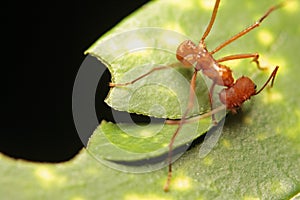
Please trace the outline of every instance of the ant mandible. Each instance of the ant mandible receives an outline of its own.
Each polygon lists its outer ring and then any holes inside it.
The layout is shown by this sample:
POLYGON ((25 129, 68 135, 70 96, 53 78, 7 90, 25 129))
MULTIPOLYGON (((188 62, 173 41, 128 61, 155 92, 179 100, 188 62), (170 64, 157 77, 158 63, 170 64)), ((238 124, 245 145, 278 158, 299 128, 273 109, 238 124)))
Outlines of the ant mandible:
MULTIPOLYGON (((211 111, 197 118, 198 120, 210 116, 215 124, 214 114, 225 108, 230 110, 235 113, 238 108, 247 100, 261 92, 268 84, 271 80, 271 87, 273 86, 274 80, 279 67, 277 65, 268 79, 262 87, 257 92, 256 86, 250 78, 243 76, 235 81, 234 80, 231 69, 225 65, 219 64, 225 61, 240 59, 252 58, 252 61, 256 63, 257 67, 261 69, 258 59, 260 54, 254 53, 230 55, 219 59, 214 59, 213 54, 217 52, 232 42, 243 36, 252 30, 258 27, 269 14, 275 10, 283 6, 283 3, 270 7, 264 15, 256 22, 232 37, 211 51, 208 51, 205 42, 206 37, 209 35, 215 20, 220 2, 220 0, 216 0, 210 21, 198 45, 189 40, 182 42, 177 49, 176 54, 177 59, 186 67, 190 67, 195 66, 193 75, 190 82, 190 89, 189 102, 187 108, 183 114, 181 120, 177 121, 169 120, 166 121, 167 124, 179 124, 169 143, 168 166, 169 164, 168 175, 164 190, 168 192, 172 174, 172 150, 175 139, 183 125, 188 121, 186 118, 193 106, 194 98, 194 92, 196 84, 196 77, 198 72, 201 71, 207 77, 213 81, 209 91, 209 98, 211 107, 211 111), (214 89, 216 85, 227 87, 222 89, 219 95, 220 101, 224 105, 213 110, 213 99, 212 97, 214 89)), ((169 68, 167 66, 163 66, 159 67, 156 67, 141 76, 140 76, 132 81, 125 83, 109 83, 110 87, 126 86, 127 85, 132 84, 156 71, 169 68)))

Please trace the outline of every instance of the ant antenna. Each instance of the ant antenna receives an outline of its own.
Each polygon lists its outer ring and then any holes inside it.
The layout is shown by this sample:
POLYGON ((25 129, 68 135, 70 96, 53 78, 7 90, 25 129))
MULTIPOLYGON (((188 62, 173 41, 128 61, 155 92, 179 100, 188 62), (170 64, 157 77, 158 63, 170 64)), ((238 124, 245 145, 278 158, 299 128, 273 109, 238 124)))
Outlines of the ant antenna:
POLYGON ((279 66, 276 66, 275 68, 268 79, 259 91, 258 91, 253 95, 256 95, 260 93, 268 84, 271 80, 271 86, 272 88, 275 78, 275 77, 279 68, 279 66))

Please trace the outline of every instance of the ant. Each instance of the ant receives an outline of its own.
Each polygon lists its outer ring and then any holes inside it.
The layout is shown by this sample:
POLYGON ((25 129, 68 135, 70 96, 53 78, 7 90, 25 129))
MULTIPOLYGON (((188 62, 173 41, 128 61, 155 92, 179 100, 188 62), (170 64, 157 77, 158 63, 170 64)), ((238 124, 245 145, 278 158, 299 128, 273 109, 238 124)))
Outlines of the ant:
MULTIPOLYGON (((172 150, 175 139, 184 123, 191 121, 186 119, 194 104, 194 92, 196 84, 196 77, 198 72, 201 71, 207 77, 213 81, 209 91, 209 98, 211 107, 211 111, 198 117, 197 120, 210 116, 212 117, 212 121, 216 124, 214 114, 223 109, 227 109, 236 114, 238 108, 240 108, 245 101, 258 94, 271 82, 271 87, 272 87, 279 67, 277 65, 263 86, 257 92, 255 83, 250 78, 243 76, 234 81, 231 69, 225 65, 221 64, 222 62, 231 60, 251 58, 256 64, 259 69, 263 69, 258 60, 259 54, 255 53, 239 54, 231 55, 218 59, 213 59, 213 54, 217 52, 226 46, 259 26, 270 13, 284 5, 283 3, 270 7, 260 19, 248 27, 232 37, 211 51, 208 51, 205 42, 206 37, 209 35, 215 20, 219 6, 221 0, 216 0, 210 21, 198 45, 197 45, 190 40, 186 40, 179 45, 176 52, 176 57, 179 62, 186 67, 190 67, 194 66, 194 71, 190 83, 190 87, 189 102, 185 111, 179 121, 169 120, 166 121, 167 124, 177 124, 178 126, 171 139, 169 144, 168 163, 168 176, 164 187, 164 191, 168 191, 172 175, 172 150), (212 97, 214 89, 216 85, 222 86, 226 87, 219 92, 219 99, 223 105, 213 110, 213 99, 212 97)), ((159 67, 156 67, 139 77, 130 82, 118 84, 119 83, 110 83, 109 86, 112 87, 124 86, 132 84, 156 71, 169 68, 167 66, 163 66, 159 67)))

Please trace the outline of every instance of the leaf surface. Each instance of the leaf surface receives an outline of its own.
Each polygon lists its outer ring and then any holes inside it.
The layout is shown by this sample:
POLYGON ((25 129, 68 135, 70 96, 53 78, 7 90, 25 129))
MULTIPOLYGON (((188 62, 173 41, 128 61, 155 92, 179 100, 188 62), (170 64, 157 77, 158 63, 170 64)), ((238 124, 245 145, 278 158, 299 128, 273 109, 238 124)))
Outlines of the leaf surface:
MULTIPOLYGON (((162 190, 167 174, 166 168, 148 173, 138 174, 121 172, 106 166, 89 154, 90 148, 95 148, 104 142, 98 138, 108 137, 106 132, 117 132, 118 136, 110 135, 110 141, 117 142, 124 149, 128 148, 125 141, 116 141, 119 135, 123 134, 119 127, 108 122, 103 122, 94 133, 87 151, 83 150, 79 155, 69 162, 57 164, 32 163, 0 156, 0 172, 1 178, 0 197, 9 199, 158 199, 286 199, 299 198, 300 188, 300 102, 298 54, 300 45, 300 30, 296 22, 300 19, 299 11, 300 6, 298 1, 290 1, 289 5, 275 12, 256 30, 216 54, 217 57, 238 53, 259 52, 262 65, 267 66, 280 66, 274 87, 270 90, 266 90, 254 97, 243 106, 243 110, 236 115, 228 114, 221 136, 213 150, 204 158, 199 157, 199 152, 206 142, 198 144, 189 150, 174 163, 174 173, 170 192, 166 193, 162 190)), ((184 2, 176 0, 167 0, 151 2, 130 16, 91 47, 88 52, 96 56, 103 55, 98 47, 102 41, 111 37, 113 33, 140 27, 152 26, 171 29, 193 38, 197 41, 205 28, 211 12, 211 7, 207 8, 206 1, 189 0, 184 2)), ((260 17, 269 7, 277 2, 267 0, 263 2, 256 0, 236 3, 235 1, 222 1, 215 25, 210 35, 207 39, 207 44, 210 50, 260 17)), ((235 62, 228 62, 234 73, 235 77, 246 75, 251 77, 260 88, 271 73, 272 68, 264 72, 260 71, 247 60, 235 62)), ((115 68, 124 72, 114 72, 110 59, 105 60, 113 75, 116 82, 122 79, 122 74, 131 69, 115 68)), ((143 148, 137 141, 138 145, 126 150, 143 153, 152 152, 151 146, 143 148)), ((160 61, 157 57, 154 63, 170 63, 175 59, 168 55, 169 60, 160 61)), ((181 110, 174 112, 164 112, 169 116, 179 117, 181 110)), ((112 153, 113 159, 118 160, 117 156, 112 153)), ((156 57, 151 55, 151 60, 156 57)))

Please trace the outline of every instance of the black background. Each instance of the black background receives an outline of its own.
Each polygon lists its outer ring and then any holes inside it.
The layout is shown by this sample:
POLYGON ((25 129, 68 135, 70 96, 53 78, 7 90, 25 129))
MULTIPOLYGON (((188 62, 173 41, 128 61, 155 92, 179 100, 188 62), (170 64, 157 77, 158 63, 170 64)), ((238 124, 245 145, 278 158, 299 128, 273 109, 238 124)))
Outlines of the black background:
POLYGON ((35 161, 57 162, 67 160, 75 156, 83 146, 76 132, 72 117, 72 90, 77 71, 85 57, 82 53, 98 38, 125 17, 147 2, 146 0, 106 1, 86 1, 22 1, 4 2, 1 10, 1 48, 2 52, 1 73, 1 107, 0 152, 15 158, 20 158, 35 161))

